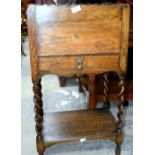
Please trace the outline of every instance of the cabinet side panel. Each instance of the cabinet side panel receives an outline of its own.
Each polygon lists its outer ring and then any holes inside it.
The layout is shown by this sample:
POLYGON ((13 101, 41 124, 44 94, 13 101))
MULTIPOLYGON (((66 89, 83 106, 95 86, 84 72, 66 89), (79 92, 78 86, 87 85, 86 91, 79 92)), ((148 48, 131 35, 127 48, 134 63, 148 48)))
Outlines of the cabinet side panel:
POLYGON ((125 74, 127 69, 127 63, 128 51, 129 35, 129 28, 130 12, 130 6, 128 4, 124 4, 122 7, 122 33, 121 46, 120 61, 120 74, 125 74))
POLYGON ((32 81, 38 80, 37 79, 37 55, 36 51, 37 53, 36 48, 36 35, 35 20, 35 7, 34 5, 30 5, 28 8, 27 13, 27 17, 28 33, 29 44, 30 56, 31 69, 32 81))

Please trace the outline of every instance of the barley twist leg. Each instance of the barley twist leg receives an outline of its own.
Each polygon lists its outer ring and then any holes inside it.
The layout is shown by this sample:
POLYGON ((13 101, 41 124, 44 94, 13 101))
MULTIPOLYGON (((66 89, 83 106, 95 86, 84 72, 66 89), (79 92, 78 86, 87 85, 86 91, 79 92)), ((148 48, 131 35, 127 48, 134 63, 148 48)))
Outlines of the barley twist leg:
POLYGON ((104 99, 104 108, 108 108, 109 109, 110 108, 109 97, 109 78, 108 80, 109 76, 109 73, 104 73, 104 93, 103 91, 104 99))
POLYGON ((121 146, 120 148, 121 144, 121 140, 119 140, 119 134, 122 134, 123 118, 123 109, 122 111, 124 100, 124 93, 125 87, 124 78, 120 78, 119 87, 118 85, 119 89, 119 95, 118 93, 119 102, 117 106, 118 107, 118 111, 117 115, 118 119, 116 126, 116 142, 115 140, 116 144, 116 148, 115 153, 116 155, 120 155, 121 153, 121 146))
POLYGON ((36 124, 35 128, 37 136, 36 137, 37 150, 39 154, 39 155, 43 155, 44 149, 43 143, 42 140, 43 140, 41 132, 42 132, 42 128, 43 116, 42 99, 41 84, 41 80, 40 80, 33 82, 33 86, 34 98, 33 98, 35 106, 34 105, 35 116, 35 120, 36 124))

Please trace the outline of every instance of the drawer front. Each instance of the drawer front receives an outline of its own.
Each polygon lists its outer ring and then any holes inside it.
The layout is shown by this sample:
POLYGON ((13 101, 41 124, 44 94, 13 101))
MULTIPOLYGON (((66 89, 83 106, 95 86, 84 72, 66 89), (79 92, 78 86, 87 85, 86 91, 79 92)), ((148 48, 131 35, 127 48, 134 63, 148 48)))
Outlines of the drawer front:
POLYGON ((51 73, 50 74, 64 75, 67 76, 67 75, 82 74, 97 74, 102 73, 108 71, 115 71, 117 72, 119 68, 119 56, 117 55, 87 55, 83 56, 72 56, 46 57, 39 57, 39 71, 45 74, 51 73))

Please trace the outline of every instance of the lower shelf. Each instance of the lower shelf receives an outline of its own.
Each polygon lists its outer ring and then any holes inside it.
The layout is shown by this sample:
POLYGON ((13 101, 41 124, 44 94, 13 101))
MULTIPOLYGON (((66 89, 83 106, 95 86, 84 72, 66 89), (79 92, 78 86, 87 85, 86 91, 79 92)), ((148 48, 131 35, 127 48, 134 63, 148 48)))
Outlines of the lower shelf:
POLYGON ((116 122, 112 114, 107 110, 99 109, 95 109, 97 110, 84 110, 72 111, 62 112, 46 113, 44 114, 43 131, 42 133, 45 147, 58 143, 70 142, 77 141, 81 141, 97 139, 106 139, 115 140, 115 134, 116 122))

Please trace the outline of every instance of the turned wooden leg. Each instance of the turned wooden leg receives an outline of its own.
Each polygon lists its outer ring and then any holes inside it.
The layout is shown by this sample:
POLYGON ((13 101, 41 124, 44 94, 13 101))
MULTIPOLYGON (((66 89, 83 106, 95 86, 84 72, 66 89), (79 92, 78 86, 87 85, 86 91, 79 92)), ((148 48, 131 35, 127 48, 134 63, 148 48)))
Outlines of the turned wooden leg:
POLYGON ((83 91, 83 87, 82 83, 81 78, 77 78, 79 79, 79 92, 82 93, 83 91))
POLYGON ((42 130, 43 114, 43 110, 42 105, 43 107, 42 102, 43 104, 42 100, 41 85, 41 80, 40 80, 33 82, 33 87, 34 97, 34 101, 35 107, 34 105, 35 116, 35 120, 36 124, 35 128, 37 136, 36 135, 36 140, 37 150, 39 155, 43 155, 44 150, 42 134, 41 135, 42 130))
POLYGON ((61 87, 65 87, 66 86, 67 78, 65 77, 59 76, 59 80, 60 84, 61 87))
POLYGON ((95 87, 95 75, 89 75, 88 90, 89 88, 89 103, 88 108, 91 109, 95 109, 97 104, 96 96, 95 87))
POLYGON ((104 108, 108 108, 109 109, 110 108, 109 97, 109 81, 108 76, 109 78, 109 73, 104 73, 104 93, 103 91, 104 99, 104 108))
POLYGON ((116 148, 115 153, 116 155, 120 155, 121 154, 121 150, 120 146, 121 144, 116 143, 116 148))
POLYGON ((121 147, 120 147, 122 142, 122 138, 121 137, 121 141, 119 137, 122 133, 123 119, 123 110, 122 110, 124 102, 124 93, 125 87, 124 78, 120 77, 119 88, 119 95, 118 93, 119 102, 117 106, 118 107, 118 111, 117 115, 118 119, 116 126, 116 142, 115 140, 116 144, 116 148, 115 153, 116 155, 120 155, 121 153, 121 147))
POLYGON ((40 152, 39 155, 43 155, 43 152, 40 152))

